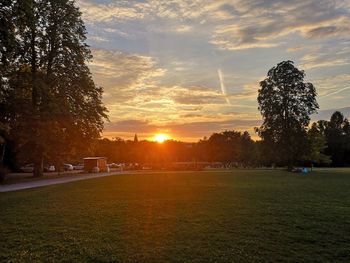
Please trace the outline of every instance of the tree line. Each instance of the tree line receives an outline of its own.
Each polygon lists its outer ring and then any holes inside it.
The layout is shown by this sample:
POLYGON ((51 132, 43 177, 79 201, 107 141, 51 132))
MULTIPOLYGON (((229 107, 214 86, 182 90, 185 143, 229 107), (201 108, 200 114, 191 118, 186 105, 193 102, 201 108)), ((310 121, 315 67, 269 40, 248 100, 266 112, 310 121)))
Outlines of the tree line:
MULTIPOLYGON (((173 140, 169 140, 161 143, 151 141, 125 140, 118 138, 111 139, 103 138, 94 141, 89 144, 89 148, 74 154, 70 153, 63 156, 66 162, 77 163, 81 162, 82 158, 90 155, 107 157, 109 163, 139 164, 137 166, 160 167, 173 162, 208 162, 212 163, 219 162, 225 167, 259 167, 288 166, 288 160, 284 158, 277 152, 273 152, 268 144, 262 140, 253 140, 247 131, 241 132, 232 130, 215 133, 196 142, 190 143, 173 140)), ((350 127, 348 119, 344 117, 341 112, 335 111, 329 120, 322 120, 315 122, 308 128, 306 133, 307 137, 303 145, 304 151, 297 159, 294 165, 306 166, 326 166, 341 167, 350 165, 350 127)), ((4 163, 15 170, 19 168, 20 164, 28 161, 13 151, 16 147, 9 146, 6 152, 4 163)), ((54 158, 44 160, 48 163, 56 164, 57 160, 54 158)))
MULTIPOLYGON (((248 132, 240 132, 232 130, 212 134, 207 138, 202 139, 194 143, 187 143, 179 141, 171 140, 160 143, 148 141, 138 141, 124 140, 120 138, 110 139, 105 138, 96 142, 93 151, 94 155, 107 157, 109 162, 118 163, 137 163, 141 165, 156 165, 166 164, 170 162, 219 162, 226 167, 257 167, 288 166, 289 162, 288 158, 283 157, 280 153, 271 151, 271 146, 262 140, 253 140, 248 132)), ((299 151, 300 155, 296 157, 293 165, 306 166, 326 166, 341 167, 350 165, 350 132, 348 119, 344 117, 341 112, 335 111, 329 121, 321 120, 314 123, 306 130, 306 138, 302 147, 305 150, 299 151)))

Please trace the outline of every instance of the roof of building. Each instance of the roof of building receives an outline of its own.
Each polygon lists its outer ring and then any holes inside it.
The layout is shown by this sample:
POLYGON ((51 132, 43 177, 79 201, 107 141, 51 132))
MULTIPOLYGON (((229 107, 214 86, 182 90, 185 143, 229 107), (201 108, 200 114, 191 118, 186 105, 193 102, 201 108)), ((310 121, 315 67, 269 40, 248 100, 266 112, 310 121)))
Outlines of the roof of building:
POLYGON ((105 157, 86 157, 82 159, 86 160, 90 160, 103 159, 108 159, 105 157))

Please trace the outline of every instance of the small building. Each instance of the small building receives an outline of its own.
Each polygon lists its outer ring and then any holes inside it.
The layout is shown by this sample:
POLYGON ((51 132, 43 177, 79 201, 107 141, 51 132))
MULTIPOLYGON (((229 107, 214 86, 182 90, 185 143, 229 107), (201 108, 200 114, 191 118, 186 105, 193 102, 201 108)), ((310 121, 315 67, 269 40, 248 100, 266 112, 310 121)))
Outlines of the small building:
POLYGON ((108 172, 107 159, 106 157, 87 157, 83 159, 84 161, 84 171, 89 172, 108 172))

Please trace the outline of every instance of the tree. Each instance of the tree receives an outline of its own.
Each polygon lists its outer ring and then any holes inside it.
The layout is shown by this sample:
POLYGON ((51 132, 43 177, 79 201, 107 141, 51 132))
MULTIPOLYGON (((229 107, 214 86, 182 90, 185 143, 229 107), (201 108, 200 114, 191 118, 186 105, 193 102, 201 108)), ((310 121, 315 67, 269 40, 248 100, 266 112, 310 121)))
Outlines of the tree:
POLYGON ((1 121, 8 124, 10 128, 9 132, 28 159, 34 163, 34 174, 38 176, 42 175, 44 159, 60 156, 55 149, 59 144, 61 153, 68 154, 73 148, 77 148, 87 144, 91 140, 98 138, 103 126, 103 120, 107 118, 106 109, 102 103, 102 88, 95 85, 88 68, 86 62, 92 59, 89 47, 85 44, 86 32, 80 12, 72 0, 16 0, 14 1, 3 1, 0 6, 1 24, 6 23, 5 30, 1 31, 0 43, 1 77, 0 95, 1 121))
POLYGON ((318 164, 330 164, 331 160, 329 156, 325 154, 324 155, 324 151, 327 147, 327 142, 325 137, 322 133, 322 132, 318 127, 317 123, 313 123, 311 127, 308 131, 308 153, 305 159, 310 162, 313 164, 311 165, 318 164))
POLYGON ((219 133, 213 133, 208 139, 200 140, 195 146, 196 158, 199 160, 214 162, 212 161, 225 163, 225 166, 239 165, 246 166, 252 165, 256 165, 256 159, 257 154, 254 142, 247 131, 243 132, 243 133, 232 130, 233 131, 226 131, 219 133))
POLYGON ((327 142, 327 147, 326 151, 331 157, 333 166, 344 166, 346 162, 350 162, 348 155, 350 151, 350 134, 349 123, 348 119, 344 117, 343 113, 337 111, 332 114, 329 122, 325 125, 324 134, 326 138, 327 142))
POLYGON ((223 162, 227 166, 233 163, 238 163, 240 160, 242 148, 241 150, 241 133, 234 131, 225 131, 220 133, 213 133, 209 138, 207 142, 209 156, 208 157, 210 161, 216 161, 223 162))
POLYGON ((267 78, 260 82, 260 86, 258 98, 259 109, 263 117, 263 124, 257 130, 264 143, 268 145, 271 152, 274 157, 275 161, 286 165, 290 168, 304 155, 306 150, 304 146, 307 142, 307 136, 306 129, 310 121, 310 115, 318 110, 318 105, 316 99, 317 94, 313 84, 304 82, 305 73, 295 67, 293 61, 283 61, 268 71, 267 78))
POLYGON ((256 146, 254 142, 247 131, 244 131, 242 135, 241 136, 241 147, 240 162, 245 166, 247 166, 256 165, 257 159, 257 155, 256 146))

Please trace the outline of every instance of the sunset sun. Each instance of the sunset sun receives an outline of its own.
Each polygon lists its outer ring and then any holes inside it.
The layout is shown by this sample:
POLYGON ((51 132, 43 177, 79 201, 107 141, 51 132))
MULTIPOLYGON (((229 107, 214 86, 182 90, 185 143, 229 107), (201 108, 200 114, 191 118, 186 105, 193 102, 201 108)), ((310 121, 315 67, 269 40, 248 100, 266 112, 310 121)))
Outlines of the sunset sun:
POLYGON ((154 137, 154 141, 159 142, 157 143, 162 143, 170 138, 166 135, 164 134, 156 134, 154 137))

